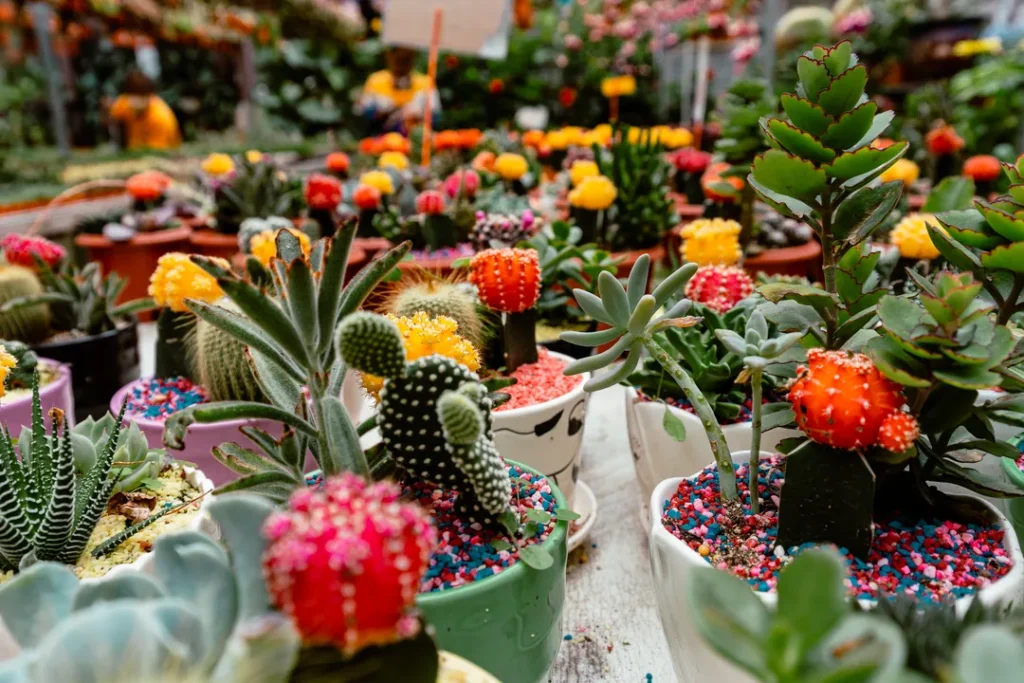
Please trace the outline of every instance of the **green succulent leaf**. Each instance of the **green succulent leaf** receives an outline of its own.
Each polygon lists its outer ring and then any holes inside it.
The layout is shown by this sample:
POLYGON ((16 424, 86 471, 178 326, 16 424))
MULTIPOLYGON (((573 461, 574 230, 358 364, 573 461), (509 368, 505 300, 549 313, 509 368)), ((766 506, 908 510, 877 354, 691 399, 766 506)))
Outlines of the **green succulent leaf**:
POLYGON ((829 178, 836 178, 852 185, 862 184, 864 177, 877 177, 904 154, 908 146, 906 142, 894 144, 883 150, 866 147, 840 155, 831 163, 822 168, 829 178))
POLYGON ((968 247, 953 239, 943 231, 928 223, 927 229, 932 242, 942 256, 953 266, 964 271, 971 271, 982 268, 982 262, 968 247))
POLYGON ((883 374, 891 380, 905 386, 924 388, 931 386, 931 381, 921 376, 927 374, 920 363, 906 354, 901 347, 892 340, 886 337, 877 337, 869 342, 865 348, 865 352, 883 374))
POLYGON ((730 661, 753 675, 760 675, 765 669, 765 655, 763 645, 771 624, 771 616, 767 608, 742 580, 728 573, 708 568, 692 572, 686 587, 691 607, 690 616, 703 640, 730 661))
POLYGON ((679 443, 686 442, 687 434, 685 425, 681 419, 673 413, 670 407, 666 403, 662 422, 662 426, 671 439, 679 443))
POLYGON ((891 181, 880 186, 862 188, 841 203, 836 211, 832 224, 833 232, 838 239, 846 240, 848 244, 855 245, 867 239, 888 216, 898 203, 903 189, 903 181, 891 181))
POLYGON ((868 74, 866 67, 859 65, 846 71, 831 81, 830 86, 819 95, 817 102, 827 114, 834 116, 839 116, 857 106, 864 94, 864 90, 867 84, 868 74))
POLYGON ((1004 239, 992 230, 982 213, 973 209, 966 210, 955 210, 941 213, 936 217, 952 238, 964 245, 982 250, 990 250, 1004 243, 1004 239))
POLYGON ((758 182, 752 174, 747 176, 747 181, 763 201, 779 213, 789 218, 802 218, 812 213, 812 208, 807 204, 795 198, 772 191, 758 182))
POLYGON ((998 209, 990 205, 979 202, 979 207, 987 222, 989 227, 996 233, 1009 240, 1015 242, 1024 241, 1024 220, 1018 218, 1007 212, 998 209))
POLYGON ((772 119, 761 125, 766 134, 777 142, 780 146, 798 157, 820 164, 831 162, 836 156, 835 151, 826 147, 811 135, 798 129, 790 124, 780 119, 772 119))
POLYGON ((811 202, 825 189, 827 181, 825 171, 816 167, 813 163, 798 158, 781 150, 769 150, 755 159, 751 174, 759 185, 779 194, 795 198, 805 203, 811 202))
POLYGON ((529 545, 519 549, 519 557, 526 565, 535 570, 542 571, 551 567, 554 563, 554 559, 548 551, 539 545, 529 545))
POLYGON ((922 211, 928 213, 935 213, 964 210, 971 208, 975 193, 975 186, 972 179, 962 176, 951 176, 940 181, 929 194, 922 211))
POLYGON ((1008 270, 1017 273, 1024 273, 1024 241, 997 247, 991 251, 981 254, 981 264, 988 268, 1008 270))
MULTIPOLYGON (((797 61, 797 74, 807 98, 813 102, 818 102, 820 94, 829 87, 832 80, 824 63, 811 58, 803 54, 797 61)), ((823 111, 827 110, 822 107, 823 111)))
POLYGON ((821 137, 835 121, 828 116, 822 108, 805 99, 800 98, 791 94, 783 94, 780 99, 783 109, 793 124, 798 128, 816 137, 821 137))
POLYGON ((781 574, 778 583, 778 618, 786 623, 797 632, 802 647, 809 651, 827 636, 850 611, 845 589, 846 566, 836 553, 818 550, 810 550, 802 553, 789 564, 781 574))
POLYGON ((841 75, 850 68, 856 64, 856 59, 853 55, 851 41, 844 40, 827 50, 826 53, 822 59, 829 73, 833 78, 841 75))
POLYGON ((812 307, 823 317, 830 311, 834 311, 838 303, 836 296, 820 288, 810 285, 783 283, 772 283, 758 288, 758 292, 769 301, 777 303, 784 299, 790 300, 812 307))
POLYGON ((821 142, 835 150, 846 150, 852 148, 861 141, 871 128, 877 111, 877 105, 873 102, 867 102, 840 116, 827 130, 820 138, 821 142))
POLYGON ((956 660, 956 678, 963 683, 1015 683, 1024 669, 1024 646, 1019 639, 1008 631, 996 625, 978 625, 969 632, 959 645, 956 660))
POLYGON ((987 370, 983 366, 973 365, 964 365, 942 370, 937 370, 933 373, 936 378, 945 383, 958 388, 980 390, 998 386, 1001 381, 1001 376, 987 370))

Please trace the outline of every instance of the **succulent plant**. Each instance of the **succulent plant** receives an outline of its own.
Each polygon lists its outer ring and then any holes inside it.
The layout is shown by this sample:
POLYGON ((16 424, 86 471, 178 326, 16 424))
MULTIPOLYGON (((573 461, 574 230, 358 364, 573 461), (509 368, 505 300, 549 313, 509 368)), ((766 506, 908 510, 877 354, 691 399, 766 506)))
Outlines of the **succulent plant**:
POLYGON ((351 367, 386 379, 380 395, 378 423, 384 445, 394 462, 411 476, 459 491, 458 505, 469 518, 482 523, 493 523, 514 514, 510 504, 511 486, 506 465, 494 446, 490 422, 491 400, 474 373, 450 358, 434 354, 407 363, 401 335, 394 322, 375 314, 360 312, 348 317, 338 329, 338 353, 351 367))
POLYGON ((266 217, 254 217, 246 218, 240 225, 238 234, 239 250, 246 254, 251 253, 251 242, 255 236, 269 231, 275 233, 280 230, 286 230, 294 227, 293 223, 289 220, 280 216, 270 216, 266 217))
POLYGON ((44 301, 34 301, 29 305, 17 305, 27 299, 35 299, 43 296, 43 287, 38 277, 31 269, 16 265, 0 266, 0 337, 11 340, 17 340, 29 344, 41 342, 50 335, 50 309, 44 301), (8 308, 9 302, 16 303, 8 308))
POLYGON ((20 341, 0 340, 0 344, 16 361, 15 367, 11 368, 6 380, 7 389, 29 387, 36 373, 38 365, 38 356, 28 345, 20 341))
POLYGON ((306 452, 311 452, 326 477, 345 471, 368 475, 369 466, 358 441, 358 434, 339 399, 347 367, 334 348, 334 332, 340 321, 360 307, 367 296, 408 252, 410 245, 406 242, 369 264, 342 288, 348 254, 356 228, 352 223, 340 227, 336 236, 315 242, 308 257, 304 257, 299 240, 286 230, 276 236, 276 254, 267 270, 251 256, 246 263, 257 285, 244 280, 212 260, 196 256, 192 259, 214 277, 240 314, 210 303, 189 300, 189 308, 200 318, 244 344, 258 384, 270 402, 225 401, 196 405, 174 414, 165 424, 164 443, 171 449, 182 449, 188 426, 194 423, 212 423, 242 418, 264 418, 282 423, 286 431, 279 441, 258 428, 246 426, 241 430, 259 446, 259 453, 228 442, 213 450, 215 458, 243 476, 220 491, 251 488, 280 502, 296 488, 305 486, 304 463, 306 452))
POLYGON ((387 311, 401 317, 410 317, 420 311, 434 317, 444 316, 453 320, 458 324, 458 334, 472 343, 479 351, 483 346, 485 334, 477 302, 471 291, 467 291, 466 286, 455 282, 444 280, 425 274, 421 277, 414 278, 406 274, 395 286, 385 306, 387 311))
POLYGON ((529 240, 537 230, 538 226, 532 211, 527 210, 521 215, 486 214, 478 211, 476 215, 476 220, 470 238, 476 248, 480 250, 491 248, 514 247, 521 242, 529 240))
MULTIPOLYGON (((266 403, 267 399, 257 380, 252 366, 247 356, 246 345, 228 332, 201 318, 196 321, 188 342, 190 365, 193 370, 193 378, 207 390, 210 399, 214 401, 246 401, 266 403)), ((221 299, 214 304, 234 314, 240 314, 240 308, 229 299, 221 299)))
MULTIPOLYGON (((163 469, 166 455, 165 450, 149 448, 147 439, 135 422, 130 422, 126 428, 121 429, 117 438, 111 471, 108 477, 116 480, 112 493, 135 491, 148 480, 157 478, 163 469)), ((107 412, 99 421, 91 417, 76 424, 70 433, 76 474, 80 476, 89 472, 100 458, 107 440, 114 431, 115 416, 107 412)), ((24 443, 26 449, 31 452, 31 430, 23 428, 19 438, 19 448, 24 443)))
POLYGON ((302 201, 303 189, 301 181, 288 176, 272 162, 265 160, 255 163, 243 159, 237 167, 236 174, 229 180, 219 183, 214 189, 216 227, 217 231, 226 234, 234 234, 238 232, 243 221, 248 218, 264 218, 269 216, 298 215, 298 208, 302 201))
POLYGON ((118 305, 116 301, 127 282, 114 273, 103 276, 98 263, 93 262, 80 269, 66 261, 56 272, 42 261, 37 259, 37 268, 43 287, 43 292, 29 294, 6 301, 0 308, 0 319, 11 313, 20 313, 25 309, 32 309, 44 304, 48 305, 50 313, 49 331, 77 331, 87 335, 96 335, 116 328, 118 324, 136 313, 154 308, 154 300, 147 298, 139 299, 118 305))

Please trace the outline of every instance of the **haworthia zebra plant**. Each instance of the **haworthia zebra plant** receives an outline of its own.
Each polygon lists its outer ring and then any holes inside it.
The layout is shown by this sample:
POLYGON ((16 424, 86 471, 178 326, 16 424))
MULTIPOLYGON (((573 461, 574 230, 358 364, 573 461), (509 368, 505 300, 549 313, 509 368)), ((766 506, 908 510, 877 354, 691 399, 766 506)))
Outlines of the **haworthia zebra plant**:
POLYGON ((183 449, 186 429, 193 423, 213 423, 238 419, 264 419, 282 423, 285 432, 280 440, 251 425, 240 430, 260 447, 260 453, 226 442, 212 452, 222 464, 243 476, 219 489, 218 493, 249 488, 280 502, 305 483, 304 463, 307 451, 312 453, 325 477, 348 471, 368 476, 370 468, 359 444, 359 435, 338 397, 347 370, 344 360, 335 352, 334 337, 338 324, 360 307, 370 292, 386 277, 410 249, 410 243, 403 243, 362 269, 348 285, 343 287, 348 254, 357 226, 353 223, 341 226, 334 237, 317 241, 306 258, 297 239, 290 231, 281 231, 276 238, 277 256, 266 269, 252 257, 248 258, 249 282, 207 258, 196 256, 192 259, 215 278, 238 312, 200 301, 188 301, 189 308, 202 319, 244 343, 257 380, 270 403, 227 401, 198 405, 176 413, 167 421, 163 439, 168 448, 183 449))
MULTIPOLYGON (((38 561, 51 561, 74 565, 83 552, 118 482, 118 477, 110 477, 118 446, 125 405, 94 462, 81 476, 77 476, 72 433, 62 411, 51 410, 51 435, 47 436, 42 414, 37 375, 33 380, 33 414, 30 439, 14 440, 6 426, 0 436, 0 565, 5 570, 15 570, 38 561)), ((105 543, 97 555, 105 554, 168 511, 163 511, 124 531, 105 543)))

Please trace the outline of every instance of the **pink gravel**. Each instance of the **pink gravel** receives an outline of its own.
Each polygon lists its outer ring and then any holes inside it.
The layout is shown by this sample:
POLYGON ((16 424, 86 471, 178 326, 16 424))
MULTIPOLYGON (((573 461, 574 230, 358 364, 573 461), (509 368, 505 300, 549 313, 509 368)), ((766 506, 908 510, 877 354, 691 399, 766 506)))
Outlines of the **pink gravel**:
POLYGON ((499 390, 511 396, 511 400, 494 410, 498 412, 536 405, 560 397, 574 390, 582 380, 581 376, 564 376, 563 372, 568 363, 564 360, 550 354, 547 349, 540 347, 538 351, 538 362, 521 366, 509 376, 517 380, 516 384, 499 390))

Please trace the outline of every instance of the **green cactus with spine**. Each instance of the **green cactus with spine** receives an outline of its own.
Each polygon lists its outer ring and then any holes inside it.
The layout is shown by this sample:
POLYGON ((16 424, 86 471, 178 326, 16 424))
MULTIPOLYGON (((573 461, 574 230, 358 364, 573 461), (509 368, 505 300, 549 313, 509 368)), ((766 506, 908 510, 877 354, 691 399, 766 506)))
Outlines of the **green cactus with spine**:
POLYGON ((278 230, 295 228, 293 224, 289 219, 279 216, 270 216, 266 218, 259 218, 253 217, 247 218, 241 223, 238 234, 239 249, 246 254, 251 253, 251 242, 254 237, 265 232, 271 232, 276 233, 278 230))
MULTIPOLYGON (((60 410, 51 411, 51 435, 46 434, 36 377, 33 381, 32 427, 14 441, 6 425, 0 438, 0 568, 16 571, 37 561, 51 561, 74 565, 83 552, 119 481, 110 476, 119 448, 125 405, 91 464, 80 475, 76 474, 75 444, 82 441, 73 437, 68 423, 60 410)), ((126 530, 104 544, 101 555, 111 551, 122 542, 163 515, 165 510, 126 530)))
POLYGON ((20 341, 0 339, 0 346, 15 358, 16 362, 15 367, 11 369, 6 381, 6 388, 11 389, 29 387, 38 366, 38 356, 28 345, 20 341))
MULTIPOLYGON (((41 342, 50 335, 50 312, 47 304, 41 302, 0 313, 0 338, 20 341, 30 344, 41 342)), ((43 287, 39 279, 30 269, 15 265, 0 266, 0 305, 27 297, 36 297, 43 295, 43 287)))
MULTIPOLYGON (((194 379, 206 389, 211 400, 219 401, 234 400, 266 402, 265 394, 260 387, 246 353, 246 345, 228 333, 203 319, 198 318, 190 338, 189 348, 194 379)), ((233 313, 240 313, 239 308, 228 299, 221 299, 215 305, 233 313)))
POLYGON ((458 506, 471 520, 492 523, 514 513, 510 504, 512 489, 506 466, 493 443, 490 418, 491 400, 475 374, 451 359, 434 354, 406 364, 400 331, 392 321, 373 313, 359 312, 347 318, 338 329, 338 353, 353 368, 386 378, 380 398, 378 423, 384 445, 394 461, 411 476, 459 491, 458 506))
POLYGON ((408 286, 395 293, 388 305, 388 310, 395 315, 410 317, 418 312, 424 312, 433 317, 445 316, 457 322, 459 335, 466 339, 478 349, 482 349, 485 341, 484 327, 475 297, 455 283, 431 278, 408 286))

